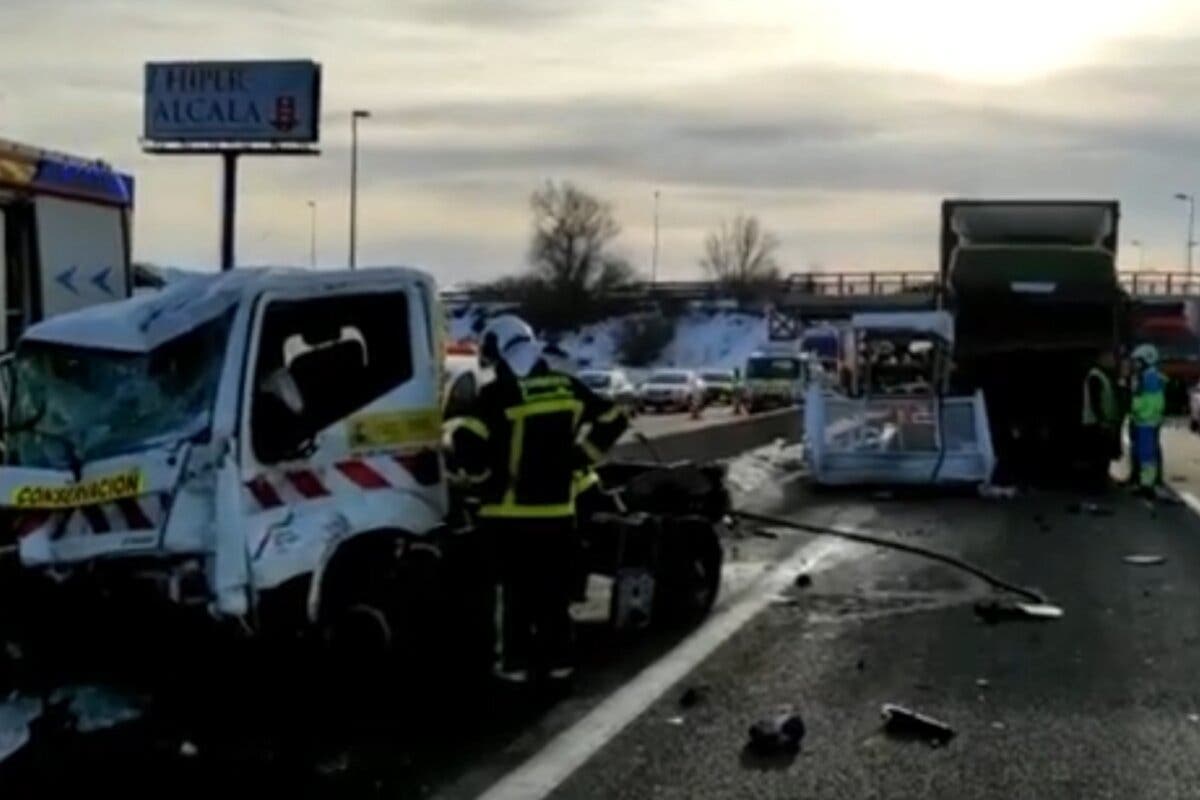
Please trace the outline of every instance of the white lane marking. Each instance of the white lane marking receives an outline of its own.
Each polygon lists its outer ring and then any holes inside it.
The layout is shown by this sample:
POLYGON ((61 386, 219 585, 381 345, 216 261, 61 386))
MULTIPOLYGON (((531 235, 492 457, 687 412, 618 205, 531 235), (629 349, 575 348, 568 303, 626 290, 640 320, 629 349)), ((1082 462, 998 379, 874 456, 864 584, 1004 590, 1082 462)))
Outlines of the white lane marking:
POLYGON ((1188 490, 1172 488, 1171 489, 1195 514, 1200 515, 1200 498, 1198 498, 1188 490))
POLYGON ((771 603, 777 594, 790 584, 798 570, 803 569, 810 574, 827 569, 849 559, 865 546, 838 540, 818 539, 797 549, 786 559, 767 572, 734 603, 720 612, 659 660, 645 668, 632 680, 607 698, 574 725, 558 735, 531 758, 501 779, 480 795, 480 800, 542 800, 675 684, 693 670, 721 645, 771 603))

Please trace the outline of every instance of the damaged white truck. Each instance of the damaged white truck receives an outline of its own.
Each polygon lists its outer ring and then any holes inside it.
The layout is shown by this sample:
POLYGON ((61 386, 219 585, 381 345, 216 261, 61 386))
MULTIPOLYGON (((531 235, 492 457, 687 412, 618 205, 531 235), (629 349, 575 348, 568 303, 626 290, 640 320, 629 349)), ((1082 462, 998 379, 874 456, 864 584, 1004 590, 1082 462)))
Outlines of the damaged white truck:
MULTIPOLYGON (((54 318, 32 327, 21 339, 10 372, 6 462, 0 468, 0 501, 8 514, 20 586, 39 580, 57 597, 72 589, 122 594, 137 586, 139 601, 193 608, 249 631, 319 632, 327 638, 364 633, 388 646, 415 632, 439 631, 473 647, 480 659, 490 652, 494 591, 481 572, 488 556, 468 525, 458 524, 447 487, 440 448, 443 353, 442 319, 434 280, 421 271, 396 268, 334 274, 242 270, 173 284, 162 292, 54 318)), ((615 502, 582 524, 585 554, 580 570, 610 574, 628 591, 614 591, 614 615, 622 619, 697 618, 710 609, 719 586, 721 555, 717 534, 729 504, 719 469, 625 463, 605 466, 615 502)))

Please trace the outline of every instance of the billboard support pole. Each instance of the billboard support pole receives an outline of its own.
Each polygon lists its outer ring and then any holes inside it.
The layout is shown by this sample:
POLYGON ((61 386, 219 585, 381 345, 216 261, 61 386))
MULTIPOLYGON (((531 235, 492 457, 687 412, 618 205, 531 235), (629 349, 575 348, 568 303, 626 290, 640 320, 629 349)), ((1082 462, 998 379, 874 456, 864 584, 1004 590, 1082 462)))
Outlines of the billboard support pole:
POLYGON ((223 195, 222 218, 221 259, 221 271, 233 270, 235 259, 236 209, 237 179, 237 161, 239 153, 235 151, 227 151, 222 154, 223 158, 223 195))

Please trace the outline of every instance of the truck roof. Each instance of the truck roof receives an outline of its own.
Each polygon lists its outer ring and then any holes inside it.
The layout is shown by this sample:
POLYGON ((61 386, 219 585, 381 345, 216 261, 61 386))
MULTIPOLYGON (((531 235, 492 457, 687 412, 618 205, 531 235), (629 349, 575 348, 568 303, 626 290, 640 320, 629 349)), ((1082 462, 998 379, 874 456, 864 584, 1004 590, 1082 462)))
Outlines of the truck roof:
POLYGON ((147 352, 215 317, 232 307, 267 292, 311 289, 313 295, 360 286, 365 291, 383 291, 401 284, 434 281, 426 272, 407 267, 385 267, 342 272, 323 272, 293 269, 242 269, 185 279, 169 284, 162 291, 135 296, 127 300, 101 304, 50 318, 28 328, 22 337, 21 342, 42 342, 132 353, 147 352))
POLYGON ((134 179, 128 174, 120 172, 101 160, 82 158, 55 151, 38 148, 0 138, 0 188, 43 194, 48 194, 126 207, 133 206, 134 179))

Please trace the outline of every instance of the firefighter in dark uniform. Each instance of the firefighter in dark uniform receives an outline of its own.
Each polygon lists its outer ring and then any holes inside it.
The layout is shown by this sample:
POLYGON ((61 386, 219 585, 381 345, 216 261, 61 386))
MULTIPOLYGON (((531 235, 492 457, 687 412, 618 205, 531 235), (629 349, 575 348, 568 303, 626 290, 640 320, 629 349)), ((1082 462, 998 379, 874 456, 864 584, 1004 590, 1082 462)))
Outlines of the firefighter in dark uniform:
POLYGON ((452 466, 460 483, 470 484, 479 504, 477 517, 497 554, 503 602, 501 678, 516 682, 528 681, 533 673, 556 679, 567 679, 572 672, 570 601, 577 549, 575 525, 575 476, 600 460, 629 424, 618 406, 599 397, 574 377, 550 369, 531 328, 516 316, 504 315, 489 322, 481 337, 480 362, 495 369, 496 379, 483 386, 469 413, 456 421, 449 435, 452 466))

